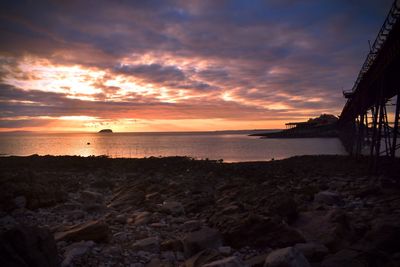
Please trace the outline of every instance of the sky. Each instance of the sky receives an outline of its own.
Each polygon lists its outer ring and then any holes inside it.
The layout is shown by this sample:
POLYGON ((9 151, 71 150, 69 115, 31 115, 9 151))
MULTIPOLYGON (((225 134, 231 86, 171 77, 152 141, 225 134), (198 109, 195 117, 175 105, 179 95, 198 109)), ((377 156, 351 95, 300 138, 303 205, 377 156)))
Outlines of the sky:
POLYGON ((271 129, 284 128, 285 122, 306 120, 324 113, 339 115, 345 102, 341 89, 351 89, 368 51, 368 40, 374 40, 392 4, 392 0, 259 0, 226 1, 222 0, 188 1, 184 0, 108 1, 81 1, 67 0, 51 1, 33 0, 29 1, 7 0, 0 3, 0 131, 41 131, 58 132, 97 131, 106 127, 121 132, 226 130, 239 129, 271 129))

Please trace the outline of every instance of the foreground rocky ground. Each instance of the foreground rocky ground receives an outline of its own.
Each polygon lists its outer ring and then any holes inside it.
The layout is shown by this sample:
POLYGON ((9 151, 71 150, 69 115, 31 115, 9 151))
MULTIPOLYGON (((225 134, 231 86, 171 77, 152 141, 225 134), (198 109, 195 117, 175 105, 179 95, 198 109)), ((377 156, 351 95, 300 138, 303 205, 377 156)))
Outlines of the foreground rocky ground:
POLYGON ((357 160, 342 156, 303 156, 279 161, 252 163, 226 163, 210 161, 198 161, 187 158, 112 159, 101 157, 33 157, 0 157, 0 261, 2 266, 273 266, 394 266, 400 266, 400 210, 399 161, 386 174, 368 175, 368 159, 357 160))

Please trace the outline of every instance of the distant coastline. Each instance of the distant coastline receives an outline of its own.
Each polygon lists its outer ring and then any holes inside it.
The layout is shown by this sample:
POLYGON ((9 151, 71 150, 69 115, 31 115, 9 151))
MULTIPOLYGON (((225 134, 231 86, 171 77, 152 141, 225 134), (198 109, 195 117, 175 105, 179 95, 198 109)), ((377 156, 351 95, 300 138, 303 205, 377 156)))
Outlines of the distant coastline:
POLYGON ((336 116, 328 114, 323 114, 316 118, 312 118, 305 122, 292 122, 286 123, 287 129, 276 132, 255 133, 249 136, 259 136, 262 138, 327 138, 338 137, 337 122, 338 118, 336 116))

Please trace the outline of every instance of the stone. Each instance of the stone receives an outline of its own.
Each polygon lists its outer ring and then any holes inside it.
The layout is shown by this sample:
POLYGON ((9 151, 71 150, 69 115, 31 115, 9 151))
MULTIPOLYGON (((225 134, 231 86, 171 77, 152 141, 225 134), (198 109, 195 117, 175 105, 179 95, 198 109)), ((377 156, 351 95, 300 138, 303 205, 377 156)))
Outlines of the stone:
POLYGON ((200 267, 207 263, 212 261, 218 259, 219 253, 214 249, 205 249, 192 256, 186 260, 184 266, 187 267, 200 267))
POLYGON ((400 239, 400 226, 398 220, 394 219, 395 220, 379 220, 374 223, 371 229, 365 234, 364 242, 371 244, 374 248, 385 251, 393 253, 394 252, 398 252, 398 248, 399 244, 398 243, 400 239))
POLYGON ((273 218, 256 215, 251 215, 243 217, 229 217, 226 221, 222 220, 218 226, 222 233, 225 242, 232 247, 239 248, 246 246, 264 247, 267 246, 274 248, 280 247, 291 246, 305 241, 304 237, 295 229, 283 223, 277 218, 273 218))
POLYGON ((265 260, 268 255, 268 253, 264 253, 264 254, 257 255, 249 258, 245 261, 246 266, 253 267, 263 267, 265 260))
POLYGON ((202 225, 200 221, 198 220, 190 220, 183 223, 181 227, 183 231, 191 232, 200 229, 202 225))
POLYGON ((296 201, 291 196, 283 195, 278 195, 278 196, 274 198, 271 202, 268 207, 270 211, 284 218, 286 222, 290 223, 294 221, 297 218, 298 214, 298 210, 296 201))
MULTIPOLYGON (((150 222, 151 218, 152 217, 150 212, 149 212, 143 211, 145 212, 140 212, 136 214, 131 222, 135 225, 142 225, 146 224, 150 222)), ((128 221, 129 223, 129 220, 128 221)))
POLYGON ((370 265, 362 257, 362 253, 356 250, 346 249, 338 251, 336 254, 327 257, 322 261, 320 266, 323 267, 358 267, 379 266, 384 266, 380 264, 376 265, 370 265))
POLYGON ((329 250, 325 245, 318 243, 314 242, 311 242, 307 243, 300 243, 295 245, 295 248, 299 250, 306 257, 308 261, 313 262, 318 262, 322 260, 328 253, 329 255, 329 250))
POLYGON ((97 242, 108 242, 110 235, 110 230, 108 224, 100 220, 95 221, 90 221, 85 223, 72 226, 61 232, 55 233, 55 237, 56 241, 70 241, 75 242, 85 240, 89 241, 90 240, 97 242))
POLYGON ((83 204, 83 208, 86 212, 91 213, 101 213, 105 211, 107 207, 103 204, 97 203, 88 203, 84 205, 83 204))
POLYGON ((82 242, 74 243, 65 248, 64 256, 64 260, 62 261, 61 266, 64 267, 70 266, 72 262, 75 258, 85 254, 86 253, 96 244, 92 241, 80 241, 82 242))
POLYGON ((25 196, 19 196, 15 198, 14 201, 16 207, 22 209, 26 207, 27 201, 25 196))
POLYGON ((162 206, 163 210, 164 210, 172 215, 176 216, 180 215, 184 213, 184 209, 183 205, 179 202, 175 201, 164 201, 162 206))
POLYGON ((86 216, 86 212, 82 210, 74 210, 70 211, 66 211, 65 214, 69 221, 70 220, 76 220, 84 218, 86 216))
POLYGON ((135 250, 141 250, 150 252, 157 253, 160 251, 160 246, 159 239, 156 237, 150 237, 148 238, 142 239, 137 241, 132 245, 132 249, 135 250))
MULTIPOLYGON (((301 213, 293 226, 300 230, 304 236, 308 241, 312 241, 323 244, 331 250, 335 252, 348 245, 349 242, 352 238, 353 232, 348 221, 347 215, 342 209, 332 209, 327 212, 325 211, 313 211, 301 213)), ((301 244, 305 242, 297 242, 301 244)))
POLYGON ((341 195, 337 193, 328 191, 322 191, 314 195, 314 201, 318 203, 321 203, 332 206, 334 205, 339 206, 343 206, 344 204, 344 202, 341 195))
POLYGON ((265 260, 264 267, 311 267, 311 265, 300 251, 293 247, 286 247, 288 248, 284 248, 272 251, 267 257, 265 260))
POLYGON ((162 258, 163 258, 171 262, 174 262, 176 259, 175 255, 173 251, 165 251, 161 253, 162 258))
POLYGON ((115 222, 122 224, 125 224, 127 222, 127 218, 126 214, 118 214, 115 218, 115 222))
POLYGON ((51 233, 48 229, 35 227, 22 226, 18 226, 3 233, 0 237, 0 261, 2 266, 37 266, 46 267, 59 266, 58 259, 58 255, 56 243, 51 233))
POLYGON ((104 201, 104 197, 101 193, 85 190, 87 191, 82 191, 80 194, 80 201, 83 203, 103 203, 104 201))
POLYGON ((183 245, 181 241, 177 239, 168 239, 170 240, 166 240, 161 243, 161 249, 164 250, 181 251, 183 251, 183 245))
POLYGON ((232 248, 228 246, 222 246, 218 248, 218 250, 221 254, 226 256, 231 254, 232 250, 232 248))
POLYGON ((234 256, 233 256, 231 257, 230 257, 215 261, 206 264, 202 266, 204 267, 245 267, 245 264, 238 258, 234 256))
POLYGON ((206 227, 197 231, 186 234, 182 242, 183 242, 184 252, 186 257, 189 257, 207 248, 212 249, 216 249, 222 245, 222 240, 220 232, 218 230, 206 227))
POLYGON ((113 197, 108 207, 110 207, 118 209, 123 209, 127 208, 138 207, 142 204, 145 199, 145 195, 143 191, 139 189, 134 185, 132 186, 125 186, 120 189, 113 197))

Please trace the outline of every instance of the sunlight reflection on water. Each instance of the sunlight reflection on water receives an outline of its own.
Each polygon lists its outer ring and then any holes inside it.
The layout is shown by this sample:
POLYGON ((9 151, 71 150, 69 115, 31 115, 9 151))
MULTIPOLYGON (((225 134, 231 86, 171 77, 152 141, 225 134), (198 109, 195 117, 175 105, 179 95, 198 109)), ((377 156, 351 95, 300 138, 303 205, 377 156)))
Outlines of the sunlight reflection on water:
POLYGON ((251 137, 244 134, 193 133, 124 133, 102 134, 95 133, 47 134, 34 134, 20 133, 18 134, 0 134, 0 153, 8 155, 30 155, 34 154, 45 155, 78 155, 82 156, 99 155, 106 155, 112 157, 129 157, 170 156, 188 156, 196 158, 223 159, 227 162, 269 160, 273 158, 280 159, 298 155, 333 154, 345 155, 346 153, 338 138, 275 139, 261 139, 257 137, 251 137))

